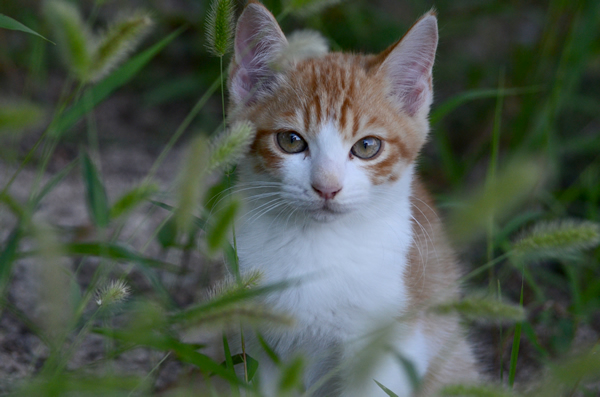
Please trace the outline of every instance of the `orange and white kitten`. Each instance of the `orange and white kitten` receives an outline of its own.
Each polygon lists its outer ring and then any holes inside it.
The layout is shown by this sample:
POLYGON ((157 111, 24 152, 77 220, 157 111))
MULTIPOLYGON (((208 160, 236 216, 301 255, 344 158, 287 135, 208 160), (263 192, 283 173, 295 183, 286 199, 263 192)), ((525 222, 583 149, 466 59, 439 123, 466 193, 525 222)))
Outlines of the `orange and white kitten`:
MULTIPOLYGON (((428 135, 428 115, 432 97, 432 71, 438 38, 435 12, 422 16, 402 39, 378 55, 331 53, 306 59, 280 61, 289 44, 271 13, 258 2, 250 2, 237 22, 234 58, 229 72, 230 114, 231 121, 250 120, 258 130, 250 152, 238 167, 240 179, 238 190, 245 195, 246 208, 236 233, 241 272, 261 271, 265 284, 299 278, 299 284, 265 297, 270 306, 295 318, 295 326, 284 331, 266 328, 261 331, 267 342, 283 360, 302 353, 306 358, 305 387, 316 396, 387 396, 376 381, 399 396, 432 396, 445 384, 474 381, 477 376, 472 352, 456 317, 432 314, 428 307, 459 298, 457 261, 447 244, 432 202, 415 174, 415 161, 428 135)), ((268 358, 260 360, 260 384, 265 395, 276 395, 278 371, 268 358)))

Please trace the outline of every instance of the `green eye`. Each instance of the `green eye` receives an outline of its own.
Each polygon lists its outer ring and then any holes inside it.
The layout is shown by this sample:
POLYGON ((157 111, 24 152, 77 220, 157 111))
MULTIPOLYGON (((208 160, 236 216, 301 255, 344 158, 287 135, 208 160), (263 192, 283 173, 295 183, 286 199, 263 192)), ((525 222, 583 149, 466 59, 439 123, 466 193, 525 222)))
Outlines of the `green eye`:
POLYGON ((284 132, 279 132, 277 135, 277 141, 280 147, 284 152, 292 154, 298 153, 302 152, 306 150, 308 146, 306 142, 300 135, 295 132, 291 131, 286 131, 284 132))
POLYGON ((382 144, 381 140, 375 137, 365 137, 356 142, 351 149, 351 153, 357 157, 363 159, 370 159, 376 156, 379 152, 381 148, 382 144))

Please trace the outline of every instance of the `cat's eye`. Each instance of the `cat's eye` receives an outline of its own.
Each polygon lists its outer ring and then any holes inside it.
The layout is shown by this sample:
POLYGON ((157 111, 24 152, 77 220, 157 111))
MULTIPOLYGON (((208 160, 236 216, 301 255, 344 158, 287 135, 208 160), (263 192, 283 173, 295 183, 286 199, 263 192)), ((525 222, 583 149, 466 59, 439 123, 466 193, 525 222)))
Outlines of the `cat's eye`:
POLYGON ((277 140, 278 144, 283 151, 291 154, 303 152, 307 149, 308 145, 307 143, 300 135, 293 131, 285 131, 277 133, 277 140))
POLYGON ((370 159, 376 156, 379 152, 381 150, 382 144, 381 140, 375 137, 370 136, 361 139, 354 144, 351 149, 351 153, 357 157, 364 159, 370 159))

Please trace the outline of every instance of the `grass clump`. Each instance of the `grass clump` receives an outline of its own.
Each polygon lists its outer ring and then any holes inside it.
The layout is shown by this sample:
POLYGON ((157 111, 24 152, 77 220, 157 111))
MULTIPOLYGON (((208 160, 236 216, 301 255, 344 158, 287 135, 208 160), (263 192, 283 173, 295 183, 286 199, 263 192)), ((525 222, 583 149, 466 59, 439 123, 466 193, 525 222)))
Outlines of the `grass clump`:
POLYGON ((121 17, 114 22, 102 36, 93 34, 83 20, 78 9, 72 3, 61 0, 46 0, 44 7, 45 13, 51 25, 64 60, 71 71, 81 83, 94 83, 106 76, 110 71, 127 57, 146 34, 152 25, 152 21, 148 14, 138 11, 128 16, 121 17))
MULTIPOLYGON (((208 355, 208 342, 186 339, 194 329, 215 333, 227 343, 222 331, 240 330, 240 323, 278 327, 291 326, 293 319, 264 305, 260 298, 273 291, 294 287, 292 282, 266 286, 258 274, 239 275, 235 247, 235 219, 241 203, 229 195, 235 179, 234 166, 251 145, 256 128, 247 123, 228 125, 225 120, 225 75, 223 60, 231 51, 235 13, 232 0, 213 0, 205 24, 200 23, 207 7, 186 5, 185 13, 160 9, 151 18, 146 12, 114 13, 100 1, 80 6, 75 1, 45 1, 40 14, 8 3, 0 18, 1 37, 0 78, 4 88, 0 110, 0 137, 3 147, 15 149, 15 167, 3 160, 0 191, 0 322, 17 322, 23 335, 40 342, 40 349, 26 352, 28 370, 22 382, 2 379, 0 390, 17 395, 157 395, 172 387, 186 395, 227 395, 211 386, 218 377, 235 393, 258 394, 255 375, 263 359, 225 349, 224 359, 208 355), (96 107, 113 96, 136 98, 110 121, 115 122, 157 111, 160 128, 139 122, 148 128, 147 140, 158 146, 163 118, 189 105, 192 93, 199 97, 143 181, 132 181, 115 196, 104 155, 112 143, 96 107), (76 226, 48 211, 48 199, 76 179, 84 194, 70 194, 62 200, 85 201, 89 218, 76 226), (34 310, 19 304, 17 288, 29 263, 36 282, 34 310), (182 137, 187 140, 178 171, 159 179, 161 162, 182 137), (212 280, 211 263, 226 260, 232 280, 202 295, 212 280), (61 90, 53 90, 62 73, 55 67, 53 46, 34 33, 39 32, 56 42, 61 58, 71 75, 61 90), (129 353, 143 357, 144 369, 131 376, 119 372, 129 353), (161 38, 137 55, 135 49, 154 27, 161 38), (78 361, 99 337, 103 348, 87 363, 78 361), (144 109, 148 92, 162 99, 164 108, 144 109), (183 369, 172 385, 160 386, 172 366, 183 369), (44 123, 48 114, 53 116, 41 135, 23 134, 44 123), (188 25, 187 34, 165 33, 182 24, 188 25), (211 191, 218 191, 218 202, 209 205, 211 191), (206 61, 206 49, 220 60, 206 61), (190 384, 190 378, 202 380, 202 385, 190 384), (191 131, 217 131, 188 136, 191 131)), ((585 335, 598 336, 597 316, 600 311, 600 257, 595 249, 600 241, 599 141, 593 130, 598 122, 597 16, 600 10, 598 2, 502 5, 495 1, 468 10, 450 2, 438 4, 443 39, 435 69, 436 102, 431 116, 433 137, 418 170, 449 214, 450 237, 461 245, 471 269, 467 277, 473 286, 490 290, 484 297, 469 294, 461 301, 441 302, 433 312, 461 316, 486 328, 490 342, 482 348, 493 353, 487 380, 476 386, 461 385, 445 388, 443 396, 596 396, 593 384, 600 376, 597 347, 580 344, 585 335), (456 191, 462 205, 438 194, 456 191), (493 35, 498 26, 506 28, 502 34, 493 35), (530 372, 542 380, 525 379, 530 372)), ((277 62, 283 66, 326 53, 328 48, 377 52, 400 36, 402 20, 388 15, 416 15, 428 10, 400 2, 398 14, 383 4, 347 3, 328 9, 336 0, 288 0, 269 2, 287 32, 298 26, 298 16, 324 36, 306 30, 289 36, 289 45, 277 62)), ((264 352, 281 370, 280 395, 301 395, 305 366, 302 357, 281 358, 259 337, 264 352)), ((376 349, 387 349, 383 336, 372 342, 376 349)), ((356 361, 357 376, 365 375, 361 360, 356 361)), ((113 143, 132 145, 120 135, 113 143)), ((230 343, 244 346, 243 335, 230 343)))

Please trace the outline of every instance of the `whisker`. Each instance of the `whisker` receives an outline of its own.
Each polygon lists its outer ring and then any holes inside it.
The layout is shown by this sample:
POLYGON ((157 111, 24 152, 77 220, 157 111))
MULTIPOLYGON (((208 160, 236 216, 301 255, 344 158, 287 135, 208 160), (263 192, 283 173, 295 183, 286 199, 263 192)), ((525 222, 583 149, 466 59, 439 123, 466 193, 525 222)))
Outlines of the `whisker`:
POLYGON ((250 226, 259 219, 266 214, 271 211, 283 205, 286 205, 286 203, 282 201, 279 202, 274 204, 260 212, 254 215, 252 220, 251 223, 249 218, 249 223, 250 221, 249 226, 250 226))
POLYGON ((247 224, 251 225, 254 221, 273 209, 286 203, 280 198, 276 198, 265 203, 255 208, 247 213, 246 215, 250 215, 251 213, 256 212, 244 221, 243 225, 247 224))

